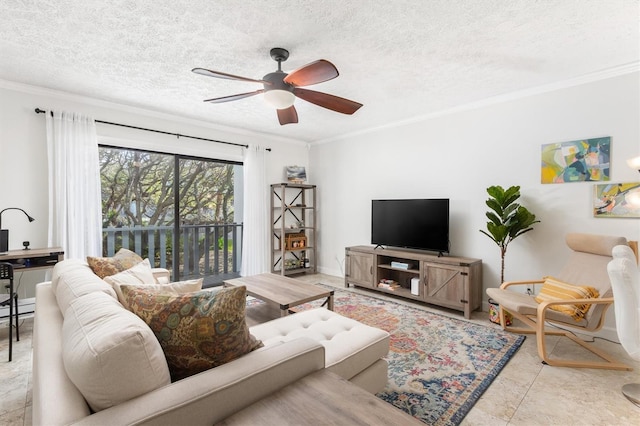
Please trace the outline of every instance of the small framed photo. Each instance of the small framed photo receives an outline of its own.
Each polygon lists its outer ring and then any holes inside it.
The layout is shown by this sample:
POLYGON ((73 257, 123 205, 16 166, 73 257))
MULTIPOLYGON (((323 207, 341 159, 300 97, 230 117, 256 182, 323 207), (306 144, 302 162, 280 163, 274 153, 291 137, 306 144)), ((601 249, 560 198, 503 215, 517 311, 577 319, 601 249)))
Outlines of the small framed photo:
POLYGON ((593 212, 594 217, 627 218, 640 218, 640 182, 632 182, 630 183, 621 183, 599 184, 594 185, 593 212))
POLYGON ((307 180, 305 167, 301 166, 286 166, 286 173, 287 181, 293 183, 303 183, 307 180))

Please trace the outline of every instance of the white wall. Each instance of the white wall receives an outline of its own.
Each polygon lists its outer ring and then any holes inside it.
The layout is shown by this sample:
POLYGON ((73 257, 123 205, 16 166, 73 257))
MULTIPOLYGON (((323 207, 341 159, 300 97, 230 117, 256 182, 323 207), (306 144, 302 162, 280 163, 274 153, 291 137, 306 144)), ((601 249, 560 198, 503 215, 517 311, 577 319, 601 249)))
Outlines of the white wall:
MULTIPOLYGON (((308 166, 308 151, 306 143, 288 139, 272 137, 217 127, 206 123, 101 101, 4 81, 0 81, 0 210, 7 207, 21 207, 37 220, 30 224, 21 212, 8 211, 3 214, 2 220, 3 228, 10 229, 9 249, 21 249, 23 240, 29 240, 33 248, 47 246, 48 204, 47 154, 46 149, 45 116, 34 112, 35 107, 43 109, 57 109, 88 114, 99 120, 108 121, 193 136, 244 144, 254 143, 273 149, 268 155, 268 178, 271 183, 283 182, 284 166, 296 164, 308 166)), ((242 148, 226 145, 111 126, 97 123, 98 140, 102 144, 149 149, 164 152, 178 153, 209 158, 242 161, 242 148)), ((23 273, 21 277, 20 297, 32 297, 34 284, 44 280, 46 272, 32 271, 23 273)))
POLYGON ((500 258, 498 246, 478 231, 486 226, 486 187, 493 185, 521 185, 522 201, 541 221, 535 229, 512 242, 506 257, 505 280, 537 278, 557 271, 569 255, 562 236, 568 232, 584 232, 623 236, 631 240, 640 240, 640 219, 593 218, 591 210, 593 183, 540 184, 540 151, 543 144, 611 135, 611 182, 639 181, 639 173, 626 166, 626 159, 640 155, 640 79, 638 72, 626 75, 433 118, 396 127, 382 129, 312 146, 309 167, 315 172, 319 198, 319 265, 321 272, 342 277, 345 246, 370 243, 370 200, 378 198, 451 198, 450 237, 452 254, 483 259, 483 287, 498 287, 500 279, 500 258))

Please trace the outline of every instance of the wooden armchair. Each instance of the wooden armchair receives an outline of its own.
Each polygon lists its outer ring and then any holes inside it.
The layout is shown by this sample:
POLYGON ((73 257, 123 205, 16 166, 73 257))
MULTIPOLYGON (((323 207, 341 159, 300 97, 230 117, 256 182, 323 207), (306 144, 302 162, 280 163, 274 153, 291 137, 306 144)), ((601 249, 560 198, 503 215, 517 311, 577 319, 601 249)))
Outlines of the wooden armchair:
POLYGON ((615 360, 611 356, 579 338, 571 331, 564 328, 574 329, 578 332, 595 332, 603 326, 606 311, 613 302, 613 295, 607 271, 607 265, 612 258, 611 254, 614 246, 627 244, 626 238, 586 234, 568 234, 565 241, 572 252, 567 263, 556 276, 538 280, 505 282, 498 288, 488 288, 486 293, 500 305, 500 319, 503 329, 518 333, 535 333, 539 355, 543 362, 553 366, 631 370, 632 368, 615 360), (575 360, 552 358, 547 354, 545 335, 560 335, 568 338, 598 356, 604 361, 575 360), (523 323, 525 327, 506 326, 505 311, 511 313, 513 317, 523 323), (527 295, 523 286, 531 287, 535 284, 542 284, 541 295, 527 295), (594 288, 599 294, 595 297, 580 297, 594 288), (550 331, 544 324, 548 324, 558 327, 550 331), (521 292, 511 290, 517 286, 522 287, 521 292), (566 312, 576 310, 573 314, 566 312), (587 285, 590 289, 582 288, 587 285))

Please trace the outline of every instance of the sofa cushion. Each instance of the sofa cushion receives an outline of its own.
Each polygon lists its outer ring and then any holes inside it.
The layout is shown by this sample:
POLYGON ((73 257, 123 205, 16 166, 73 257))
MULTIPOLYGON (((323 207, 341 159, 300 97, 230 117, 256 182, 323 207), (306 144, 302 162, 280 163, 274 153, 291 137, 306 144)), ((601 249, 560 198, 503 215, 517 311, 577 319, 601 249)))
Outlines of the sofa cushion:
POLYGON ((134 252, 124 248, 122 248, 112 257, 87 257, 87 262, 92 270, 98 277, 103 278, 107 276, 113 275, 123 271, 129 269, 144 260, 134 252))
POLYGON ((77 298, 93 292, 101 292, 106 294, 115 299, 117 298, 116 294, 112 287, 94 274, 86 263, 80 260, 74 259, 70 259, 57 263, 54 268, 52 280, 52 288, 56 296, 57 302, 61 312, 64 316, 71 302, 77 298))
POLYGON ((184 294, 175 294, 147 289, 146 286, 124 286, 120 288, 130 309, 149 325, 160 342, 170 369, 172 382, 231 361, 263 345, 251 335, 245 322, 246 288, 242 286, 222 289, 216 292, 205 290, 184 294))
POLYGON ((62 330, 62 351, 65 370, 70 379, 83 395, 92 410, 97 411, 113 406, 166 385, 170 383, 169 370, 161 347, 151 330, 140 318, 123 308, 117 300, 101 292, 95 292, 79 297, 71 302, 64 319, 62 330))
POLYGON ((300 337, 310 338, 325 346, 325 368, 346 379, 350 379, 369 367, 388 354, 389 348, 389 333, 383 330, 363 324, 359 322, 323 308, 316 308, 280 318, 251 327, 250 332, 266 346, 283 342, 287 342, 300 337))

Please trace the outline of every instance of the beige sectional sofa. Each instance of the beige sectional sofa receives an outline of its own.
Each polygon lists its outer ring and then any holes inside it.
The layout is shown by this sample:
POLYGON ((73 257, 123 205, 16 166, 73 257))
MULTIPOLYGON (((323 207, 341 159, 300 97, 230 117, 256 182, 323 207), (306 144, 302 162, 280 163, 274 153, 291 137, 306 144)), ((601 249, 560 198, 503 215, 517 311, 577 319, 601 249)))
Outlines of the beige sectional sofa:
POLYGON ((362 324, 322 308, 302 312, 252 327, 249 332, 265 345, 230 362, 172 383, 166 377, 166 362, 155 346, 153 332, 137 317, 120 305, 112 287, 93 273, 86 263, 76 260, 65 260, 55 266, 51 282, 40 283, 36 288, 36 303, 33 342, 33 425, 104 424, 160 424, 211 425, 307 375, 322 368, 328 369, 373 393, 381 391, 387 380, 387 365, 384 359, 389 347, 389 333, 362 324), (107 344, 101 341, 102 334, 109 335, 107 344), (90 408, 101 403, 100 411, 90 408))

